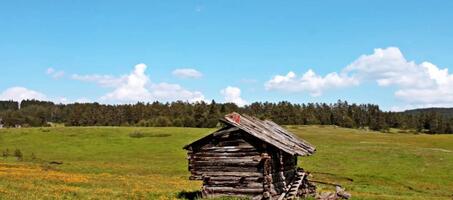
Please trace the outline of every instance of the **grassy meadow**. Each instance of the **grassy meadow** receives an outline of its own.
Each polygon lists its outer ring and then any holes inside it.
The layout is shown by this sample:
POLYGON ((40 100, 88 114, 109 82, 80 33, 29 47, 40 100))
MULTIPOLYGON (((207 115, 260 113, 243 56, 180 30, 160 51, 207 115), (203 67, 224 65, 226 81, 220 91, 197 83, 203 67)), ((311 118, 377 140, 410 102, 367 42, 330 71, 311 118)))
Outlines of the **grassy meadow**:
MULTIPOLYGON (((0 151, 8 150, 9 157, 0 157, 0 199, 185 199, 193 192, 200 189, 201 182, 188 180, 186 153, 181 147, 209 133, 215 129, 177 128, 93 127, 58 127, 49 128, 0 129, 0 151), (14 155, 17 148, 24 157, 19 161, 14 155), (64 164, 47 164, 53 161, 64 164)), ((299 158, 299 165, 312 173, 315 180, 338 183, 344 186, 348 192, 352 193, 354 199, 452 199, 453 191, 453 135, 439 135, 384 133, 342 128, 331 126, 288 126, 290 130, 316 146, 318 151, 312 156, 299 158)), ((321 190, 334 189, 317 184, 321 190)))

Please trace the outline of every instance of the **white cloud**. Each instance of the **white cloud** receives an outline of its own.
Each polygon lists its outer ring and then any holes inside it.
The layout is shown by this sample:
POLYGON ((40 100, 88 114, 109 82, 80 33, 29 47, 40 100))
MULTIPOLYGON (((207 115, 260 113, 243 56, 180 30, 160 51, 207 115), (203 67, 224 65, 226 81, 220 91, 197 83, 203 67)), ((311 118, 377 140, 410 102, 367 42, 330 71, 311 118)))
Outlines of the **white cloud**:
POLYGON ((109 75, 96 75, 98 74, 90 75, 83 75, 73 74, 71 77, 72 79, 87 82, 93 82, 98 84, 102 86, 103 87, 117 87, 123 83, 127 78, 127 76, 117 77, 116 77, 109 75))
POLYGON ((176 69, 171 73, 175 76, 181 78, 200 78, 202 77, 202 73, 194 69, 188 68, 184 68, 180 69, 176 69))
POLYGON ((52 78, 57 79, 62 78, 65 74, 65 72, 61 70, 57 71, 53 68, 49 67, 51 68, 49 68, 46 70, 46 74, 52 77, 52 78))
POLYGON ((75 100, 73 99, 69 99, 66 97, 54 97, 49 100, 57 104, 65 104, 82 103, 88 103, 93 102, 93 101, 87 98, 81 97, 83 98, 79 98, 75 100))
POLYGON ((150 92, 151 94, 154 98, 166 101, 187 100, 187 101, 192 102, 205 101, 205 97, 204 96, 201 92, 197 91, 190 91, 185 89, 181 86, 177 84, 173 84, 162 82, 164 83, 152 84, 151 84, 150 88, 150 92))
POLYGON ((236 87, 229 86, 219 92, 221 92, 221 93, 224 97, 225 102, 230 102, 242 107, 243 106, 249 103, 243 99, 242 99, 241 95, 241 91, 240 89, 236 87))
POLYGON ((92 101, 86 98, 80 98, 74 101, 65 97, 49 97, 46 95, 40 92, 32 90, 22 87, 11 87, 0 93, 0 100, 13 100, 19 102, 23 100, 34 100, 47 101, 51 101, 58 104, 60 103, 63 104, 75 103, 76 102, 81 103, 92 102, 92 101))
POLYGON ((138 101, 146 102, 159 101, 173 101, 180 100, 192 102, 199 101, 204 101, 204 97, 202 93, 198 91, 190 91, 177 84, 163 83, 152 83, 147 74, 145 73, 147 68, 146 64, 138 64, 130 74, 117 77, 109 75, 78 75, 76 74, 72 76, 73 79, 82 81, 93 82, 105 87, 110 87, 114 88, 112 91, 102 96, 100 100, 107 103, 134 103, 138 101))
POLYGON ((354 77, 350 77, 345 74, 337 74, 336 72, 330 73, 323 77, 317 74, 312 70, 310 69, 298 78, 295 73, 291 71, 286 75, 276 75, 264 85, 267 90, 279 90, 293 92, 300 92, 307 91, 313 96, 321 96, 322 92, 329 89, 336 88, 346 87, 354 85, 358 85, 358 80, 354 77))
POLYGON ((294 72, 290 72, 286 75, 276 75, 265 84, 266 89, 280 90, 294 92, 299 92, 308 91, 311 95, 316 96, 321 95, 323 91, 333 88, 352 86, 358 85, 369 80, 374 81, 380 86, 393 86, 398 89, 394 92, 395 97, 409 104, 402 107, 424 107, 453 106, 453 74, 450 75, 447 68, 442 69, 429 62, 423 62, 418 64, 413 61, 408 61, 398 47, 390 47, 383 49, 377 47, 371 55, 363 55, 344 68, 339 75, 335 72, 330 73, 323 77, 315 74, 312 70, 308 70, 303 76, 297 77, 294 72))
POLYGON ((384 49, 375 49, 373 54, 369 55, 362 55, 343 70, 346 73, 352 73, 362 80, 375 80, 379 86, 397 85, 403 87, 426 87, 432 84, 432 81, 425 83, 419 81, 428 78, 427 74, 423 68, 412 61, 407 61, 400 50, 395 47, 391 47, 384 49))
POLYGON ((390 47, 385 49, 375 49, 373 54, 362 56, 345 68, 346 73, 347 72, 356 74, 364 79, 368 79, 375 80, 379 86, 396 86, 397 90, 394 94, 396 98, 410 104, 411 107, 432 107, 453 106, 453 75, 449 73, 447 68, 441 69, 429 62, 423 62, 418 64, 413 61, 407 61, 400 50, 395 47, 390 47))
POLYGON ((134 69, 133 72, 126 77, 124 82, 122 77, 118 79, 122 81, 115 89, 115 90, 100 98, 106 100, 116 100, 125 102, 142 101, 148 101, 152 99, 152 97, 149 91, 146 87, 149 82, 149 78, 145 73, 147 66, 144 64, 137 64, 134 69))
POLYGON ((45 100, 47 99, 46 95, 43 94, 39 92, 22 87, 12 87, 7 89, 0 94, 0 99, 3 100, 12 100, 20 102, 20 101, 30 99, 41 100, 45 100))
POLYGON ((398 90, 395 92, 395 96, 400 99, 404 100, 404 101, 412 104, 416 104, 427 105, 422 107, 432 106, 437 107, 449 106, 448 107, 453 106, 453 94, 452 87, 448 88, 441 86, 437 86, 431 89, 415 88, 407 88, 398 90))

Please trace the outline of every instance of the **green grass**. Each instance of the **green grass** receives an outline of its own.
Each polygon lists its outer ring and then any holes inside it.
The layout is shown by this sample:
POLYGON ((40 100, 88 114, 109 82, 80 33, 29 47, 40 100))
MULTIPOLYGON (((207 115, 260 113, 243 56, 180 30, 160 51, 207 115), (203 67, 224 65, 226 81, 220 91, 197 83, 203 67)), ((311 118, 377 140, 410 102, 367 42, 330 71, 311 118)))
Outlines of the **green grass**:
MULTIPOLYGON (((18 148, 24 156, 23 161, 18 161, 14 157, 0 158, 0 199, 157 199, 173 199, 182 198, 200 189, 201 183, 197 181, 188 181, 186 154, 182 147, 186 144, 211 132, 214 129, 176 128, 88 127, 75 128, 71 127, 49 128, 0 129, 0 152, 8 148, 11 154, 18 148), (60 165, 50 165, 46 163, 52 161, 64 162, 60 165), (32 159, 32 152, 36 158, 32 159)), ((354 199, 451 199, 453 194, 453 135, 420 135, 392 133, 387 134, 328 126, 290 126, 290 130, 313 144, 317 147, 317 151, 312 157, 299 157, 299 165, 305 169, 313 172, 311 179, 342 184, 352 194, 354 199)), ((318 185, 321 190, 332 190, 327 186, 318 185)))

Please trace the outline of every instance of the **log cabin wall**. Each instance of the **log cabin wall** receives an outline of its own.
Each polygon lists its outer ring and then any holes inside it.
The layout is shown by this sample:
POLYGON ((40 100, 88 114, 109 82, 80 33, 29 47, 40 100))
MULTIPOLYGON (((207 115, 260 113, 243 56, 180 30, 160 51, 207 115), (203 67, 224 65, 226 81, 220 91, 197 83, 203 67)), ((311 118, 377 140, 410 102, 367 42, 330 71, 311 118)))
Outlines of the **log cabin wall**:
POLYGON ((263 163, 262 154, 265 150, 262 145, 262 142, 252 137, 241 130, 237 130, 230 132, 224 132, 221 134, 215 134, 204 143, 197 146, 192 146, 192 150, 188 151, 189 163, 189 168, 192 180, 202 180, 203 184, 202 193, 204 197, 213 197, 229 195, 240 196, 251 196, 260 199, 264 192, 263 181, 263 163))
POLYGON ((296 174, 297 166, 297 156, 293 156, 278 149, 274 147, 269 147, 268 151, 271 156, 271 174, 272 182, 270 192, 270 196, 272 196, 272 199, 276 199, 280 194, 285 192, 285 191, 289 186, 296 174))
POLYGON ((307 156, 311 155, 316 151, 315 147, 286 130, 280 126, 269 120, 262 120, 249 116, 236 113, 232 113, 219 120, 225 125, 220 129, 204 137, 199 139, 184 147, 188 151, 189 167, 191 174, 190 180, 202 180, 203 184, 202 191, 203 197, 232 196, 253 196, 253 199, 277 199, 286 193, 292 183, 297 173, 297 156, 307 156))

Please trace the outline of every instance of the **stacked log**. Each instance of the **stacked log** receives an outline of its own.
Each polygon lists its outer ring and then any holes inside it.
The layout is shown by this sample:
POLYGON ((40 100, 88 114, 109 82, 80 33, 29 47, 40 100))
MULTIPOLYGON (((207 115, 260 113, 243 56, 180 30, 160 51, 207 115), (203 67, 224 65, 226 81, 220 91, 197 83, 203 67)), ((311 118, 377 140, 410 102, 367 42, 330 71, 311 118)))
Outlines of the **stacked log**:
POLYGON ((192 151, 188 151, 189 167, 191 174, 190 180, 203 180, 202 196, 208 198, 222 196, 247 196, 262 197, 264 190, 263 184, 264 180, 262 161, 263 157, 260 151, 243 138, 239 133, 234 132, 230 133, 225 133, 218 135, 207 144, 199 148, 192 151))
POLYGON ((220 120, 225 126, 218 130, 184 147, 188 151, 189 169, 191 173, 190 180, 203 180, 203 186, 202 191, 203 197, 232 196, 251 196, 255 199, 276 199, 284 193, 290 190, 294 193, 294 186, 296 190, 304 183, 297 174, 297 156, 307 156, 315 153, 315 147, 307 142, 302 140, 271 121, 265 120, 263 121, 253 117, 231 113, 220 120), (295 180, 299 180, 295 186, 294 182, 295 180))

